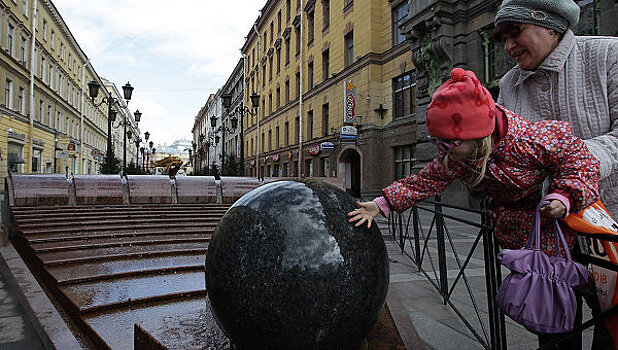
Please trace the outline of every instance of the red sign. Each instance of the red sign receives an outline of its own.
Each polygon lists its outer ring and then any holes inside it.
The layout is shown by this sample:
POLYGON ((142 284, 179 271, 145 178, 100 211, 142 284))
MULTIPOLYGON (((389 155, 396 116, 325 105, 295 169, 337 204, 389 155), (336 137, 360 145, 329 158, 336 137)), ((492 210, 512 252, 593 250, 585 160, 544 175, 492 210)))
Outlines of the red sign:
POLYGON ((320 146, 318 145, 313 145, 309 147, 309 154, 314 156, 319 154, 320 150, 320 146))

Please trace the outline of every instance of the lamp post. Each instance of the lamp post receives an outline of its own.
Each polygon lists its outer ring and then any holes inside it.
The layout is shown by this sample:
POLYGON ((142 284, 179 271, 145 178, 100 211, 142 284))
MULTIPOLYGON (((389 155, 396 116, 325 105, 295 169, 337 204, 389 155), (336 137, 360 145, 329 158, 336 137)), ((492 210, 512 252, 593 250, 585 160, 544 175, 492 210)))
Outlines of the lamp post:
MULTIPOLYGON (((230 120, 232 124, 232 128, 235 130, 238 122, 238 118, 234 115, 239 114, 240 116, 240 144, 241 142, 240 151, 240 170, 241 176, 244 176, 244 117, 245 113, 253 116, 257 115, 257 108, 259 108, 259 101, 260 95, 255 92, 253 92, 250 97, 252 107, 253 111, 247 107, 243 105, 242 100, 233 112, 234 117, 230 120)), ((222 96, 224 108, 229 109, 231 106, 232 98, 232 94, 225 94, 222 96)))
POLYGON ((152 158, 154 158, 154 150, 153 145, 154 145, 153 141, 151 141, 148 143, 149 147, 147 155, 147 171, 150 175, 150 163, 152 158))
POLYGON ((142 156, 142 171, 145 172, 145 166, 144 168, 145 160, 145 147, 142 146, 139 150, 142 156))
POLYGON ((199 171, 201 174, 203 158, 204 154, 204 142, 205 136, 203 133, 199 135, 199 147, 200 145, 199 151, 200 155, 199 166, 199 171))
POLYGON ((140 144, 142 141, 138 134, 137 136, 136 134, 136 138, 134 141, 136 148, 136 167, 139 171, 139 158, 140 148, 140 144))
MULTIPOLYGON (((118 104, 118 100, 110 95, 103 98, 99 103, 95 103, 95 99, 98 95, 98 91, 101 86, 96 80, 93 80, 88 83, 89 94, 96 109, 104 103, 108 104, 108 130, 106 162, 107 170, 107 174, 111 173, 112 153, 112 145, 111 130, 112 122, 115 120, 117 112, 113 108, 114 104, 118 104)), ((124 99, 128 102, 131 99, 133 88, 128 82, 123 88, 124 99)), ((125 134, 125 143, 126 141, 126 132, 125 134)))
POLYGON ((197 144, 194 142, 192 142, 193 153, 193 157, 194 157, 192 160, 193 173, 195 174, 196 168, 196 163, 197 154, 196 152, 197 148, 197 144))

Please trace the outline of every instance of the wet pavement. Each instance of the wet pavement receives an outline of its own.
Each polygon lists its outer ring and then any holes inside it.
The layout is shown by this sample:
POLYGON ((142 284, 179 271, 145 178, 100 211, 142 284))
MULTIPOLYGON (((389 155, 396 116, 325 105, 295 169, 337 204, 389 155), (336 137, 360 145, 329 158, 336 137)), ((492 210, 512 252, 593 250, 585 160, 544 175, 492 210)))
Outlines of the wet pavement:
POLYGON ((33 327, 29 322, 24 311, 16 299, 19 292, 14 290, 7 282, 2 274, 0 274, 0 349, 7 350, 17 350, 30 349, 35 350, 44 348, 33 327))

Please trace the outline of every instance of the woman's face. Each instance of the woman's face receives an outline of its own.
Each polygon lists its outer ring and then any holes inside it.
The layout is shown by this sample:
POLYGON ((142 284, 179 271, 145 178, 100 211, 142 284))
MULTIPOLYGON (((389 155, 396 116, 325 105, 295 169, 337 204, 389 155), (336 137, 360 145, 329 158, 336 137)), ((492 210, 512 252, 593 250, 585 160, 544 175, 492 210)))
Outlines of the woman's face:
POLYGON ((508 55, 513 58, 521 69, 530 70, 536 69, 558 45, 560 38, 553 30, 531 24, 517 24, 519 31, 503 34, 501 38, 505 43, 505 49, 508 55))
POLYGON ((450 159, 456 161, 469 160, 473 160, 475 155, 473 144, 474 140, 464 140, 461 144, 451 147, 447 153, 450 159))

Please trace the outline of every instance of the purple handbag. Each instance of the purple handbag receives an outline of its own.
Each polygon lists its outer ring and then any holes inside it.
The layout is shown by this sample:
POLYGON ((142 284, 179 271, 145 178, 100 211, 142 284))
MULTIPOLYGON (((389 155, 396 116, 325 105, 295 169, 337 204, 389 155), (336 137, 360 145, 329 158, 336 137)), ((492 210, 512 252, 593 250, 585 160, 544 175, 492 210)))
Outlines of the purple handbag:
POLYGON ((539 209, 550 202, 544 201, 537 206, 535 216, 526 247, 518 250, 503 249, 498 255, 498 261, 512 272, 502 282, 496 297, 498 307, 508 316, 531 331, 538 333, 561 333, 573 330, 577 304, 572 287, 587 283, 588 277, 588 270, 581 264, 573 261, 558 222, 554 220, 554 232, 556 244, 556 256, 550 257, 540 250, 540 214, 539 209), (565 250, 566 260, 560 256, 560 241, 565 250), (531 248, 534 241, 535 247, 531 248))

